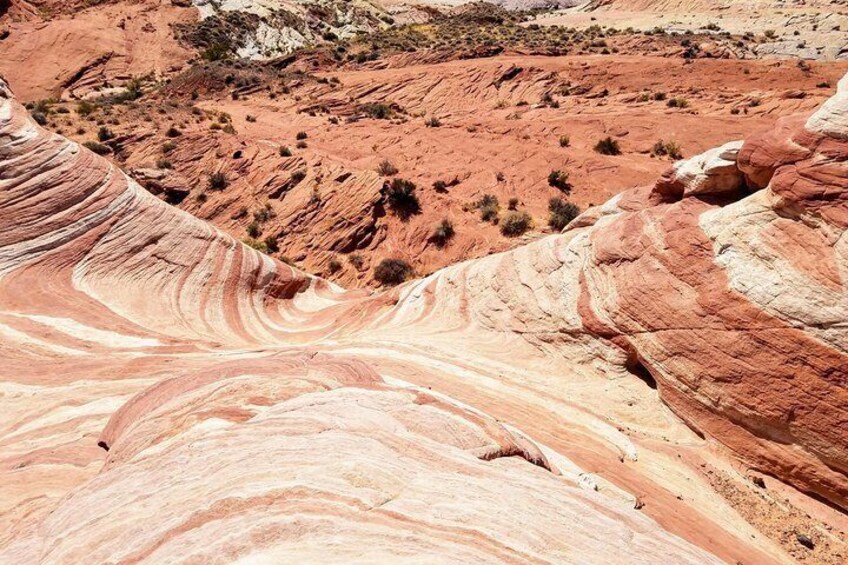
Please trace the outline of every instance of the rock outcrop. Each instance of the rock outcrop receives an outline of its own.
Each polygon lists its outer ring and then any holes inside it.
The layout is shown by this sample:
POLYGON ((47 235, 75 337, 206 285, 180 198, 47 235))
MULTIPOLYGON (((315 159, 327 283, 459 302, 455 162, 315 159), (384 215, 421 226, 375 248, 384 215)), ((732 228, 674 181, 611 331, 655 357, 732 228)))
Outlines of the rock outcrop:
MULTIPOLYGON (((737 475, 731 459, 845 509, 848 505, 848 391, 848 295, 845 290, 848 214, 843 80, 839 94, 806 123, 790 120, 771 132, 683 163, 654 186, 625 193, 579 217, 566 231, 512 251, 456 265, 379 295, 347 291, 262 255, 148 193, 108 161, 36 126, 0 83, 0 358, 3 362, 0 479, 0 561, 27 563, 211 560, 565 562, 789 562, 784 541, 757 531, 734 504, 717 495, 711 474, 737 475)), ((834 560, 846 542, 824 529, 813 534, 815 558, 834 560)))

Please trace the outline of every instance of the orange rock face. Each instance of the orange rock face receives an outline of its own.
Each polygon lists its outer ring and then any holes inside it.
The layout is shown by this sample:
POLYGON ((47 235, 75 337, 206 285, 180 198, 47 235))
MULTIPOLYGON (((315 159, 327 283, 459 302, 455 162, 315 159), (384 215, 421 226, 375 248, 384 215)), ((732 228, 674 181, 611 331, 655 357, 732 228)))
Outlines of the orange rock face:
POLYGON ((846 355, 846 138, 842 123, 847 82, 809 121, 786 122, 773 132, 681 162, 652 188, 634 190, 588 211, 563 232, 501 254, 455 265, 385 293, 349 292, 267 257, 150 195, 114 165, 63 138, 38 128, 0 83, 0 360, 0 409, 6 415, 0 429, 0 562, 26 563, 236 561, 666 562, 791 562, 796 550, 817 561, 837 563, 846 554, 840 519, 810 497, 790 504, 787 484, 843 509, 848 507, 846 355), (815 542, 810 550, 783 535, 785 526, 815 542), (762 490, 745 477, 750 470, 767 476, 762 490))

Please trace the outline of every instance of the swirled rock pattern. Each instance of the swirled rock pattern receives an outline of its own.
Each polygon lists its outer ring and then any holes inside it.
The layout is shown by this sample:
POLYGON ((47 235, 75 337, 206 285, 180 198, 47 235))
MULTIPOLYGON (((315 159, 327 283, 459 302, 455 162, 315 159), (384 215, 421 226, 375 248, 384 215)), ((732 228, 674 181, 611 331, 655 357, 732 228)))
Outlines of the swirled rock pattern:
MULTIPOLYGON (((718 494, 712 476, 723 472, 741 493, 756 497, 739 468, 760 471, 778 493, 785 483, 844 508, 848 499, 846 356, 846 141, 838 129, 844 89, 807 124, 792 120, 767 133, 681 164, 652 187, 626 192, 578 219, 564 232, 502 254, 456 265, 384 293, 349 292, 258 253, 151 195, 109 162, 35 125, 0 82, 0 409, 5 415, 0 428, 0 562, 30 563, 236 561, 387 561, 645 563, 790 562, 793 554, 779 537, 718 494)), ((820 562, 838 562, 846 545, 838 533, 806 521, 820 562)), ((784 505, 766 506, 778 522, 784 505)))

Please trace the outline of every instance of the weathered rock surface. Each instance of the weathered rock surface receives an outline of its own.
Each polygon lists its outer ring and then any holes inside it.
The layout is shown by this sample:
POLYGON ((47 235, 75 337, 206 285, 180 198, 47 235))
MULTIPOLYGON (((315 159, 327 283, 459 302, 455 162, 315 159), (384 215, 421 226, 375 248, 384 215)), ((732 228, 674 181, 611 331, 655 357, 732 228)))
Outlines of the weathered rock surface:
MULTIPOLYGON (((6 416, 0 428, 0 562, 253 560, 541 562, 790 562, 779 537, 755 529, 732 500, 718 496, 710 476, 722 472, 739 492, 754 496, 734 465, 744 465, 844 508, 848 505, 847 346, 845 139, 838 130, 839 96, 805 129, 798 120, 717 155, 695 158, 652 188, 635 190, 585 214, 566 231, 509 252, 449 267, 385 293, 348 292, 260 254, 154 197, 109 162, 35 125, 2 84, 0 88, 0 270, 0 408, 6 416), (744 181, 747 198, 715 200, 709 186, 717 171, 744 181)), ((846 542, 820 520, 811 557, 836 564, 846 542)), ((789 503, 766 506, 776 524, 789 503)))

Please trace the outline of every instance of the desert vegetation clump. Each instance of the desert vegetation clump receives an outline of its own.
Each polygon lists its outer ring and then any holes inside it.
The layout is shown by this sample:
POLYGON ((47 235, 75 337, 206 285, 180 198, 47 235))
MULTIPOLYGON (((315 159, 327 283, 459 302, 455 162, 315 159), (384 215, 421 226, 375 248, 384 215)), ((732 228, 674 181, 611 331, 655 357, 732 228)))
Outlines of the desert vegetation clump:
POLYGON ((291 157, 292 155, 292 151, 286 146, 281 146, 279 149, 279 155, 282 157, 291 157))
POLYGON ((416 194, 417 187, 414 183, 408 180, 399 178, 394 178, 391 182, 387 182, 384 186, 388 206, 401 220, 405 221, 414 215, 420 213, 420 202, 416 194))
POLYGON ((101 126, 98 131, 97 137, 100 142, 105 142, 110 140, 115 137, 114 133, 108 128, 105 126, 101 126))
POLYGON ((570 222, 579 215, 580 211, 578 206, 559 197, 555 197, 550 199, 548 207, 549 213, 548 224, 553 230, 560 231, 570 222))
POLYGON ((262 228, 260 222, 253 220, 247 227, 246 229, 248 236, 252 238, 256 238, 260 236, 262 232, 262 228))
POLYGON ((99 155, 109 155, 112 151, 109 147, 100 143, 92 141, 83 142, 83 146, 95 153, 99 155))
POLYGON ((249 247, 262 253, 268 253, 268 249, 266 244, 262 241, 258 240, 253 237, 245 237, 240 241, 249 247))
POLYGON ((328 262, 327 267, 330 274, 334 274, 338 272, 343 268, 342 264, 337 258, 333 257, 328 262))
POLYGON ((439 248, 445 247, 450 240, 455 236, 455 230, 453 224, 449 219, 445 218, 436 226, 432 235, 431 239, 435 244, 439 248))
POLYGON ((598 141, 594 147, 594 149, 598 154, 613 156, 622 154, 621 153, 620 145, 618 141, 609 136, 598 141))
POLYGON ((395 165, 387 159, 383 159, 378 166, 377 171, 381 176, 392 176, 397 175, 399 171, 395 165))
POLYGON ((675 97, 667 101, 667 106, 670 108, 684 109, 689 107, 689 103, 687 99, 682 97, 675 97))
POLYGON ((441 126, 442 124, 440 120, 436 117, 434 116, 425 120, 425 126, 432 128, 437 128, 441 126))
POLYGON ((268 253, 277 253, 279 250, 279 246, 277 238, 274 236, 267 236, 263 241, 266 247, 268 253))
POLYGON ((570 137, 567 135, 561 135, 559 139, 559 143, 560 147, 565 148, 570 146, 570 137))
POLYGON ((507 237, 516 237, 522 235, 528 231, 532 224, 532 218, 526 211, 514 211, 506 214, 500 223, 500 230, 501 234, 507 237))
POLYGON ((374 270, 374 279, 382 285, 387 286, 394 286, 402 283, 408 279, 413 273, 412 265, 401 259, 392 258, 388 258, 381 261, 374 270))
POLYGON ((98 108, 97 104, 87 100, 83 100, 78 103, 76 108, 77 114, 84 118, 89 116, 95 112, 98 108))
POLYGON ((226 189, 229 184, 227 176, 222 172, 215 172, 209 174, 207 183, 209 190, 216 191, 221 191, 226 189))
POLYGON ((357 253, 354 253, 348 256, 348 261, 352 266, 358 270, 362 269, 364 265, 364 261, 363 256, 357 253))
POLYGON ((490 194, 485 194, 475 204, 475 208, 479 209, 481 220, 486 222, 497 223, 499 219, 499 213, 500 209, 498 197, 490 194))
POLYGON ((668 141, 658 140, 652 148, 651 155, 657 157, 662 157, 667 156, 673 160, 678 160, 683 158, 681 149, 678 143, 674 141, 668 141))
POLYGON ((385 120, 390 119, 395 116, 396 112, 392 104, 380 102, 378 103, 370 103, 362 104, 359 108, 360 111, 373 119, 381 119, 385 120))
POLYGON ((433 187, 436 192, 441 193, 448 193, 447 188, 455 186, 461 183, 460 182, 459 178, 455 176, 454 178, 448 181, 438 180, 433 183, 433 187))
POLYGON ((573 187, 569 181, 569 173, 559 170, 552 170, 548 176, 548 184, 553 187, 565 193, 569 193, 573 187))
POLYGON ((308 135, 305 131, 301 131, 296 134, 296 140, 300 141, 308 139, 308 135))

